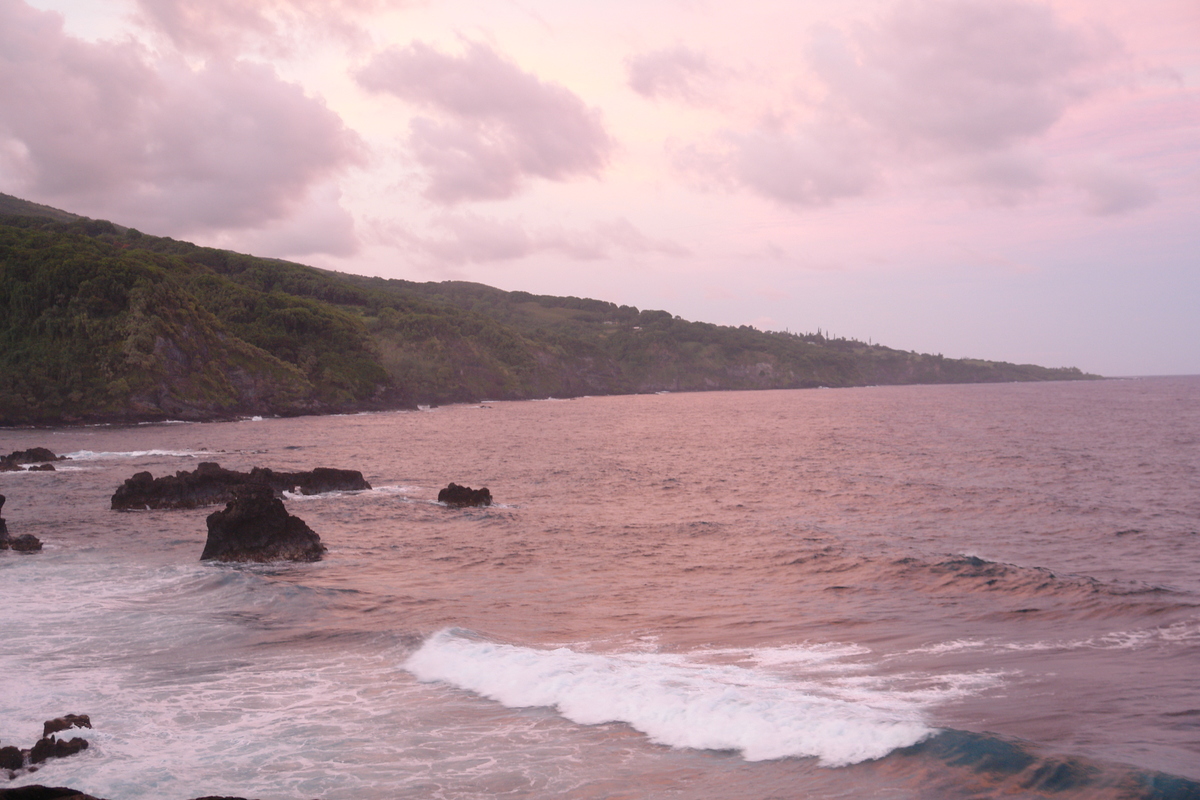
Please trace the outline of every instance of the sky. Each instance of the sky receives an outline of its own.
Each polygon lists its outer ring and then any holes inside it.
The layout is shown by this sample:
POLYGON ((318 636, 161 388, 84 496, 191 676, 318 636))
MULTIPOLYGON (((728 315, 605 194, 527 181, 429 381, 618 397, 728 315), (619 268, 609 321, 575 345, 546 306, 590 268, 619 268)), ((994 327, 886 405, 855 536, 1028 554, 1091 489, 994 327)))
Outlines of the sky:
POLYGON ((1200 3, 1191 0, 815 0, 605 0, 0 0, 0 192, 163 235, 345 272, 421 281, 470 280, 509 290, 596 298, 713 323, 842 336, 920 352, 1077 368, 1110 376, 1200 373, 1200 3))

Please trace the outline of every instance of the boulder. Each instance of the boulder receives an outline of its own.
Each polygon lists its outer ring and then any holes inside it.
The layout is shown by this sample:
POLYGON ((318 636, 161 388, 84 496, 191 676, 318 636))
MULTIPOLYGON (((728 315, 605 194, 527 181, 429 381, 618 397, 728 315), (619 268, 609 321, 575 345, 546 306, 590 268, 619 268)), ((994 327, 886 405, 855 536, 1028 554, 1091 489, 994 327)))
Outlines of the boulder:
POLYGON ((34 552, 42 550, 42 544, 39 539, 31 534, 23 534, 15 537, 7 536, 0 540, 0 549, 6 549, 10 548, 15 551, 24 552, 34 552))
POLYGON ((77 753, 88 748, 89 742, 85 739, 76 737, 67 742, 52 736, 39 740, 30 751, 29 758, 31 764, 39 764, 52 757, 66 757, 77 753))
POLYGON ((43 738, 49 737, 52 734, 75 727, 82 728, 92 728, 89 715, 83 714, 66 714, 66 715, 44 722, 43 738))
POLYGON ((438 502, 452 507, 483 506, 491 505, 492 499, 490 491, 485 487, 476 490, 469 487, 459 485, 451 482, 447 487, 441 490, 438 495, 438 502))
MULTIPOLYGON (((12 549, 17 551, 30 552, 41 550, 42 544, 37 538, 30 534, 24 534, 14 537, 10 535, 5 519, 0 518, 0 550, 12 549)), ((0 508, 2 508, 6 498, 0 494, 0 508)))
POLYGON ((201 462, 195 471, 178 471, 175 475, 156 478, 149 472, 137 473, 118 487, 111 499, 111 509, 117 510, 164 509, 186 509, 231 502, 237 487, 245 485, 267 485, 277 496, 284 491, 295 491, 307 495, 336 491, 370 490, 371 486, 363 477, 360 471, 319 467, 307 472, 288 473, 255 467, 248 473, 225 469, 213 462, 201 462))
POLYGON ((259 484, 247 484, 234 488, 234 496, 224 510, 214 512, 207 517, 208 537, 200 560, 215 560, 225 562, 263 562, 280 560, 303 561, 318 561, 326 548, 320 543, 320 537, 298 517, 288 514, 282 501, 276 497, 270 486, 259 484))
POLYGON ((6 746, 0 747, 0 769, 11 771, 22 769, 24 765, 24 755, 17 746, 6 746))

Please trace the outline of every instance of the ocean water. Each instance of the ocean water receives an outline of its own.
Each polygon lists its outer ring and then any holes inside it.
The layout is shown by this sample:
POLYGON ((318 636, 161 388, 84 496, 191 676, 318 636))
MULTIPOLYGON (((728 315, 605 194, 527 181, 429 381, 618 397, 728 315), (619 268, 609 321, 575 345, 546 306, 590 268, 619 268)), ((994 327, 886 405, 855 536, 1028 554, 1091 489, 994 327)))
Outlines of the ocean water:
POLYGON ((42 445, 72 458, 52 473, 0 473, 9 531, 39 536, 42 553, 0 552, 0 743, 31 747, 45 719, 71 712, 91 715, 90 749, 0 785, 68 785, 111 800, 237 795, 267 800, 409 798, 1200 798, 1200 377, 1091 382, 654 395, 451 406, 412 412, 220 423, 0 431, 0 452, 42 445), (200 563, 207 510, 111 512, 110 494, 134 472, 190 470, 203 460, 236 469, 360 468, 373 490, 284 498, 330 548, 321 563, 238 566, 200 563), (448 509, 434 500, 448 482, 489 487, 498 504, 486 509, 448 509))

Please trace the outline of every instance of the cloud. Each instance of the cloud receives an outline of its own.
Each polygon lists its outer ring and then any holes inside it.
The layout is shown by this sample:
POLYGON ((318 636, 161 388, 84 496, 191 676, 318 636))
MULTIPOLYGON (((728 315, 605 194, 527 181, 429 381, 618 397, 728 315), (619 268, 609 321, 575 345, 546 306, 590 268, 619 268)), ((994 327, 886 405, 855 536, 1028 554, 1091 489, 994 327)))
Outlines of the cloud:
MULTIPOLYGON (((991 204, 1011 205, 1031 199, 1060 176, 1035 147, 1073 105, 1083 102, 1111 78, 1110 67, 1120 47, 1102 31, 1071 26, 1058 18, 1049 6, 1022 0, 899 0, 874 21, 841 28, 815 27, 802 54, 820 90, 798 94, 748 127, 725 130, 703 147, 679 149, 677 164, 693 174, 704 175, 794 208, 820 207, 916 177, 939 180, 991 204)), ((1124 210, 1139 197, 1130 188, 1111 188, 1112 199, 1093 201, 1094 206, 1124 210)), ((1098 187, 1105 181, 1097 176, 1088 185, 1098 187)), ((1104 189, 1087 189, 1098 198, 1104 189)))
POLYGON ((1011 149, 1003 151, 973 155, 951 163, 949 179, 951 183, 966 187, 980 200, 989 205, 1014 206, 1031 199, 1054 178, 1045 157, 1025 149, 1011 149))
POLYGON ((632 57, 627 60, 628 84, 634 91, 650 99, 677 99, 695 103, 703 99, 703 84, 714 76, 714 70, 704 54, 685 47, 677 47, 670 49, 653 51, 632 57))
POLYGON ((352 256, 360 252, 360 242, 353 217, 341 204, 341 192, 335 185, 325 185, 313 189, 305 200, 291 215, 260 228, 223 235, 209 245, 278 258, 297 258, 317 254, 325 254, 344 257, 352 256))
POLYGON ((808 125, 788 125, 769 118, 747 131, 727 131, 704 145, 680 147, 673 154, 674 166, 683 173, 698 179, 702 185, 748 189, 761 196, 791 207, 817 207, 829 205, 841 199, 866 194, 880 179, 879 165, 870 144, 854 129, 831 119, 809 121, 808 125))
POLYGON ((213 59, 197 70, 179 59, 155 58, 133 43, 90 43, 65 35, 59 15, 35 10, 19 0, 0 0, 0 142, 0 177, 8 190, 91 215, 101 214, 152 232, 170 234, 261 227, 286 217, 304 201, 309 189, 362 160, 360 140, 326 106, 262 65, 213 59))
POLYGON ((902 0, 875 26, 858 26, 851 37, 830 28, 816 32, 807 50, 808 62, 827 87, 827 104, 899 144, 962 152, 996 150, 1047 132, 1071 104, 1085 97, 1094 87, 1089 69, 1106 60, 1114 52, 1114 42, 1099 33, 1066 26, 1048 6, 1014 0, 902 0))
POLYGON ((356 75, 360 84, 373 91, 388 93, 437 116, 420 116, 412 120, 408 142, 415 158, 428 175, 427 198, 442 204, 501 199, 516 195, 530 178, 560 181, 600 174, 614 147, 598 113, 564 86, 542 81, 481 44, 470 44, 462 56, 445 55, 420 42, 383 51, 356 75))
POLYGON ((623 218, 600 222, 585 230, 569 230, 558 228, 528 229, 521 221, 500 219, 473 213, 442 214, 434 223, 435 233, 427 236, 405 231, 400 236, 412 248, 447 266, 512 261, 547 253, 557 254, 579 261, 606 260, 618 253, 633 255, 655 254, 681 258, 690 254, 687 248, 670 241, 649 237, 623 218))
POLYGON ((1091 215, 1104 216, 1126 213, 1152 204, 1157 198, 1157 192, 1154 187, 1142 178, 1113 164, 1104 162, 1096 162, 1071 170, 1070 181, 1073 186, 1084 193, 1086 200, 1085 208, 1091 215))
POLYGON ((136 0, 142 22, 151 29, 161 33, 182 50, 230 56, 251 48, 277 54, 293 50, 297 38, 310 35, 335 36, 354 43, 365 43, 369 38, 357 21, 360 16, 390 6, 402 5, 401 0, 136 0))
POLYGON ((738 182, 760 194, 788 205, 811 206, 827 205, 839 199, 864 194, 877 179, 875 167, 868 153, 857 140, 832 126, 812 127, 791 133, 762 128, 746 134, 730 134, 730 140, 734 143, 733 172, 738 182))

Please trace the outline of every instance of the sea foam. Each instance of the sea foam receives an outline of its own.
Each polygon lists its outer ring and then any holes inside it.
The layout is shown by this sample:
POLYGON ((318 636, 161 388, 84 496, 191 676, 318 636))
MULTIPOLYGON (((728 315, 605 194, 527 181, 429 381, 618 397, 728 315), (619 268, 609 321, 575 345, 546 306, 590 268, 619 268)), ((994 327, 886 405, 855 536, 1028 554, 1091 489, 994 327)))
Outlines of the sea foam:
POLYGON ((67 459, 82 461, 128 459, 152 457, 169 457, 192 458, 204 456, 210 457, 216 455, 205 451, 193 451, 189 450, 181 451, 156 449, 146 450, 111 452, 102 452, 83 450, 65 454, 67 459))
POLYGON ((894 749, 915 744, 935 732, 921 720, 916 710, 883 709, 870 704, 868 695, 854 701, 821 695, 813 686, 782 679, 760 669, 690 662, 671 655, 586 653, 567 648, 541 649, 491 642, 464 631, 444 630, 429 637, 403 666, 422 681, 440 681, 477 693, 511 707, 551 707, 573 722, 586 725, 624 721, 660 744, 681 748, 739 751, 748 762, 793 757, 815 757, 824 766, 841 766, 882 757, 894 749))

